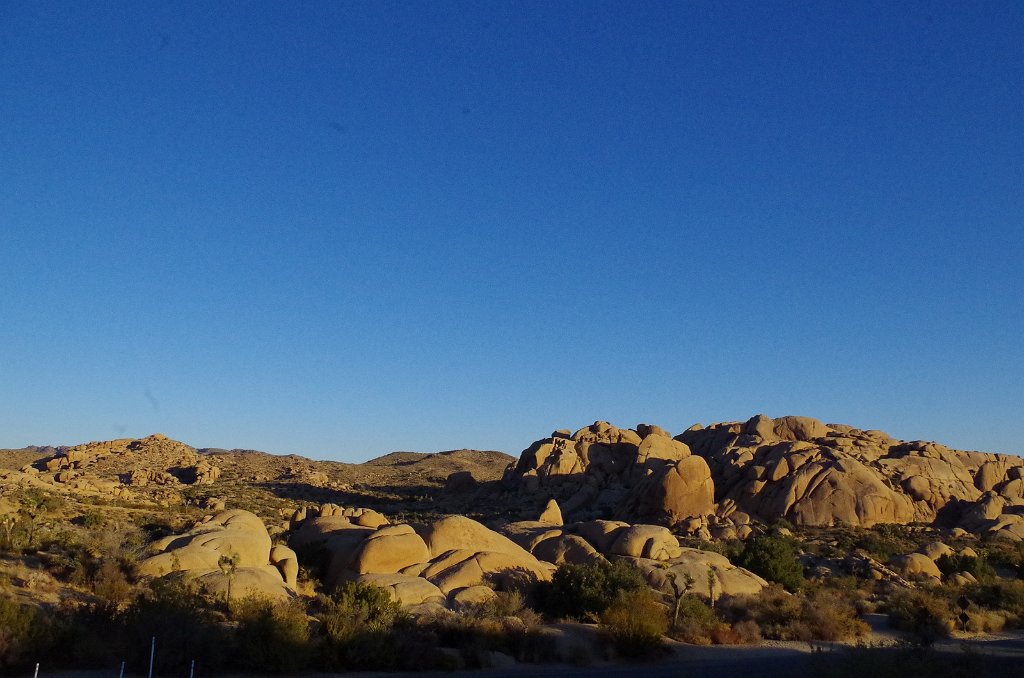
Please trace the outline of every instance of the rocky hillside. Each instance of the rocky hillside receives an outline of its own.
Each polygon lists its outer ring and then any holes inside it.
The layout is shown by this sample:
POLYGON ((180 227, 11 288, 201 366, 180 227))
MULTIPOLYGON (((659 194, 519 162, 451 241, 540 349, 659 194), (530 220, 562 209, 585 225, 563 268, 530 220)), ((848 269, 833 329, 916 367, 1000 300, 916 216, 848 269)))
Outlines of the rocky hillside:
POLYGON ((558 499, 564 513, 580 518, 612 518, 677 525, 691 532, 720 537, 741 536, 752 519, 768 522, 783 518, 800 525, 827 526, 844 524, 868 527, 880 523, 937 523, 1019 540, 1024 539, 1024 459, 1013 456, 954 450, 932 442, 896 440, 884 433, 802 417, 770 418, 760 414, 747 421, 694 426, 673 438, 660 427, 642 424, 633 429, 621 429, 601 421, 572 433, 564 429, 532 444, 506 472, 502 484, 506 491, 531 497, 535 504, 550 498, 558 499))
POLYGON ((298 455, 276 455, 250 450, 197 449, 158 433, 140 439, 121 439, 64 447, 32 447, 19 450, 0 450, 0 480, 7 484, 33 486, 63 494, 166 506, 193 500, 216 506, 223 504, 267 504, 268 500, 343 501, 393 510, 412 501, 429 502, 433 494, 440 494, 449 477, 453 475, 469 486, 498 479, 513 457, 496 451, 456 450, 431 454, 398 452, 360 464, 312 460, 298 455))

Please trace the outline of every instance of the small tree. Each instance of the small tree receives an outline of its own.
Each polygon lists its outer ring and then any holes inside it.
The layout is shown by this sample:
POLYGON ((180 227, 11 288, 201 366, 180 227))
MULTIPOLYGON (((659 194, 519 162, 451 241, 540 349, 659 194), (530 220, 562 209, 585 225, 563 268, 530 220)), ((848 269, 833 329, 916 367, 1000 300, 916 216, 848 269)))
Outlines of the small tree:
POLYGON ((231 591, 232 583, 235 576, 240 559, 239 554, 235 553, 230 556, 222 555, 217 562, 223 574, 227 577, 228 582, 225 597, 225 603, 230 605, 231 591))
POLYGON ((642 573, 635 567, 624 561, 609 562, 603 560, 597 562, 582 564, 565 563, 556 570, 551 581, 538 588, 537 595, 542 611, 549 616, 556 618, 573 617, 579 619, 596 620, 616 599, 620 591, 633 591, 647 587, 642 573))
POLYGON ((694 578, 688 573, 684 573, 682 579, 681 587, 675 572, 669 572, 666 576, 672 586, 673 592, 673 610, 672 629, 674 630, 678 628, 680 614, 685 596, 688 594, 695 582, 694 578))
POLYGON ((803 569, 799 562, 793 544, 788 540, 777 536, 763 535, 748 541, 738 559, 739 565, 770 581, 781 584, 787 591, 795 592, 803 585, 803 569))
POLYGON ((34 488, 25 491, 21 496, 19 514, 28 521, 28 546, 32 547, 37 524, 37 518, 46 512, 57 507, 60 503, 58 499, 39 490, 34 488))

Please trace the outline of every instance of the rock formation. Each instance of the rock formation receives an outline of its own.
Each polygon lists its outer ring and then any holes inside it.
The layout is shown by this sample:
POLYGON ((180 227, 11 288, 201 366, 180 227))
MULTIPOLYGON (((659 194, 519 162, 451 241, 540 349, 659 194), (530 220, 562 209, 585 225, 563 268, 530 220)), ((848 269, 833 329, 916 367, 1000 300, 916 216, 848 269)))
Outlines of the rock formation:
POLYGON ((571 434, 567 431, 556 431, 548 438, 537 441, 523 452, 518 462, 506 472, 503 482, 507 488, 557 499, 563 515, 585 518, 627 517, 633 520, 676 522, 685 518, 713 513, 713 486, 708 465, 702 458, 692 456, 687 445, 671 438, 659 426, 641 425, 635 429, 620 429, 605 422, 596 422, 571 434))
POLYGON ((584 563, 603 558, 628 560, 642 571, 652 587, 665 593, 672 593, 670 579, 677 576, 680 586, 686 574, 694 578, 692 592, 709 597, 708 576, 711 572, 716 595, 732 595, 758 592, 768 584, 763 579, 744 569, 732 565, 727 558, 716 553, 683 547, 669 529, 662 526, 643 524, 630 524, 620 521, 594 520, 565 525, 557 529, 540 521, 526 521, 508 524, 502 528, 503 532, 539 558, 558 565, 565 563, 584 563))
POLYGON ((36 472, 80 494, 92 494, 136 501, 148 501, 162 505, 181 504, 180 486, 190 484, 212 485, 220 476, 221 470, 207 459, 201 458, 193 448, 160 434, 154 434, 145 438, 93 442, 66 448, 56 448, 53 455, 39 460, 25 471, 36 472))
POLYGON ((320 549, 327 554, 326 575, 329 584, 351 581, 374 583, 390 588, 396 599, 407 605, 444 602, 455 604, 483 594, 479 591, 465 593, 466 589, 478 586, 486 582, 499 584, 520 578, 530 581, 547 580, 554 568, 540 560, 508 538, 468 518, 461 516, 450 516, 426 525, 392 524, 377 521, 373 511, 328 506, 315 510, 299 510, 293 518, 292 546, 300 551, 311 548, 320 549))
POLYGON ((226 595, 229 588, 231 598, 260 595, 276 599, 286 599, 294 595, 299 560, 293 550, 282 545, 274 545, 261 519, 248 511, 235 509, 222 512, 207 519, 182 535, 175 535, 158 540, 149 547, 153 554, 139 564, 138 574, 155 577, 177 575, 206 587, 215 594, 226 595))
POLYGON ((952 450, 936 443, 898 441, 879 431, 865 431, 839 424, 825 424, 807 417, 768 418, 761 414, 744 423, 719 424, 706 428, 694 427, 677 437, 710 462, 719 506, 730 506, 766 521, 783 517, 797 524, 814 525, 844 524, 869 526, 880 523, 943 522, 974 521, 973 531, 1003 532, 1012 538, 1024 525, 1024 520, 1017 512, 1024 507, 1024 501, 1015 498, 1011 478, 1024 472, 1024 460, 1003 455, 952 450), (988 509, 976 509, 983 499, 981 486, 995 491, 988 509))
POLYGON ((792 416, 775 419, 760 414, 746 421, 692 427, 673 439, 657 426, 642 424, 633 429, 621 429, 601 421, 572 433, 564 429, 532 444, 506 472, 502 484, 510 492, 543 501, 556 498, 564 517, 578 520, 599 518, 673 525, 704 538, 743 538, 751 533, 750 521, 772 522, 782 517, 796 524, 824 526, 844 524, 868 527, 880 523, 936 522, 1017 540, 1024 539, 1024 460, 1011 456, 953 450, 935 443, 896 440, 882 432, 792 416))

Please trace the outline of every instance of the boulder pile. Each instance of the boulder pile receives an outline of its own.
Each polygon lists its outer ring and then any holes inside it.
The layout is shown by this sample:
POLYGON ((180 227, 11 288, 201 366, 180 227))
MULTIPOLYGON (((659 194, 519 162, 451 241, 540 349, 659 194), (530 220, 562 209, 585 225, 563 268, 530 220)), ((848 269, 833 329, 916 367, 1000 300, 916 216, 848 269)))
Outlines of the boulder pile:
POLYGON ((555 431, 551 436, 533 443, 505 473, 503 484, 508 490, 546 496, 557 500, 563 513, 580 519, 613 517, 637 521, 675 523, 690 517, 714 513, 714 486, 706 460, 693 455, 685 443, 673 439, 660 427, 640 424, 636 429, 621 429, 600 421, 573 433, 566 430, 555 431))
POLYGON ((331 584, 353 581, 386 587, 404 605, 437 604, 456 606, 469 602, 478 602, 493 594, 487 584, 503 585, 516 581, 540 581, 549 579, 555 566, 543 562, 507 537, 463 516, 450 516, 428 524, 391 524, 380 514, 367 509, 343 508, 328 503, 318 509, 299 509, 293 517, 292 547, 301 552, 318 550, 326 555, 326 581, 331 584))
POLYGON ((221 469, 199 455, 194 448, 157 433, 141 439, 121 439, 89 443, 66 448, 57 448, 53 456, 39 460, 31 470, 44 477, 48 476, 64 487, 81 493, 106 495, 122 499, 141 499, 126 488, 145 491, 139 493, 161 505, 181 504, 180 486, 194 484, 208 485, 218 481, 221 469))
POLYGON ((239 598, 251 595, 265 596, 277 600, 293 597, 299 565, 296 553, 284 545, 274 545, 261 519, 248 511, 233 509, 210 516, 184 534, 170 536, 156 541, 149 547, 152 555, 139 564, 138 573, 144 577, 179 576, 189 581, 194 581, 216 594, 239 598))
POLYGON ((627 560, 638 567, 645 575, 652 588, 671 594, 671 579, 676 578, 681 583, 688 574, 693 580, 691 591, 704 596, 756 593, 768 584, 765 580, 746 570, 732 565, 725 556, 712 552, 682 547, 671 531, 663 526, 647 524, 631 524, 621 521, 597 520, 555 525, 543 518, 559 509, 553 500, 548 504, 540 520, 515 522, 502 527, 501 531, 539 559, 557 565, 568 563, 582 564, 606 558, 627 560))
POLYGON ((1024 459, 1013 456, 954 450, 935 443, 897 440, 882 432, 792 416, 775 419, 760 414, 747 421, 694 426, 673 438, 657 426, 642 424, 633 429, 621 429, 601 421, 572 433, 562 429, 532 444, 506 472, 502 482, 505 492, 532 497, 535 504, 556 498, 564 515, 578 521, 610 519, 671 525, 705 538, 744 538, 751 534, 750 521, 772 522, 782 517, 798 525, 830 526, 843 524, 868 527, 881 523, 935 522, 1016 540, 1024 539, 1024 459))

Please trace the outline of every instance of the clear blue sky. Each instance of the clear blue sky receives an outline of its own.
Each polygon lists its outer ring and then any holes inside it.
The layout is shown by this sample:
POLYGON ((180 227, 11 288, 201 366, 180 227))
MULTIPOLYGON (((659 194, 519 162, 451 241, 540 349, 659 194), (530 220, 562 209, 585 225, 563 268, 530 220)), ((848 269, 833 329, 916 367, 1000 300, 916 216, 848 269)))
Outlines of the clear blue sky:
POLYGON ((72 443, 159 431, 197 446, 244 447, 356 461, 397 449, 431 451, 467 446, 516 452, 551 430, 606 419, 625 427, 651 421, 677 432, 695 423, 798 413, 972 449, 1020 453, 1024 408, 1024 4, 1018 2, 660 2, 156 3, 0 3, 0 446, 72 443))

